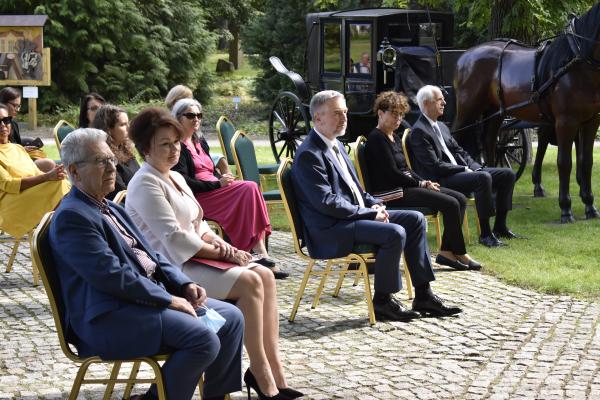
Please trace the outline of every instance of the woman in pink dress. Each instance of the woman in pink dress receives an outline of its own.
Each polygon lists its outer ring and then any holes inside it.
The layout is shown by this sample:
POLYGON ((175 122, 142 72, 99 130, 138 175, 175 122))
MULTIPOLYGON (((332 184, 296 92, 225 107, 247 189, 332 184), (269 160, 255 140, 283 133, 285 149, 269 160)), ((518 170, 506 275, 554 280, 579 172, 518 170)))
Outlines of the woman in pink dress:
POLYGON ((279 269, 269 256, 265 244, 266 236, 272 232, 266 206, 261 192, 256 182, 235 180, 234 176, 230 174, 219 174, 210 155, 208 144, 200 130, 202 115, 200 103, 194 99, 181 99, 174 104, 171 114, 180 122, 184 129, 179 162, 172 169, 182 174, 204 211, 205 218, 215 221, 221 225, 234 247, 247 251, 253 251, 257 256, 256 262, 270 268, 277 279, 286 278, 289 274, 279 269))

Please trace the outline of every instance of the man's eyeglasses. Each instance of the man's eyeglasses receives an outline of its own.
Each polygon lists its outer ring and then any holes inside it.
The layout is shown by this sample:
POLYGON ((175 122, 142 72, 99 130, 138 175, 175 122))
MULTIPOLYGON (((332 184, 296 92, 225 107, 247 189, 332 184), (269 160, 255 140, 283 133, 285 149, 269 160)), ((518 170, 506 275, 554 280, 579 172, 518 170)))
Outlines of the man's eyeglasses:
POLYGON ((12 102, 8 102, 8 104, 12 106, 15 110, 19 111, 21 108, 21 104, 17 104, 12 102))
POLYGON ((10 116, 8 116, 0 119, 0 123, 6 125, 4 126, 8 126, 10 125, 12 121, 12 117, 10 116))
POLYGON ((112 166, 116 166, 118 164, 118 160, 115 156, 112 156, 108 157, 98 157, 94 159, 90 160, 87 160, 76 162, 76 164, 80 164, 89 163, 96 165, 97 167, 101 167, 105 168, 109 166, 109 162, 112 166))
POLYGON ((185 117, 190 120, 192 120, 195 118, 202 119, 203 117, 203 112, 197 113, 188 112, 188 113, 181 114, 185 117))

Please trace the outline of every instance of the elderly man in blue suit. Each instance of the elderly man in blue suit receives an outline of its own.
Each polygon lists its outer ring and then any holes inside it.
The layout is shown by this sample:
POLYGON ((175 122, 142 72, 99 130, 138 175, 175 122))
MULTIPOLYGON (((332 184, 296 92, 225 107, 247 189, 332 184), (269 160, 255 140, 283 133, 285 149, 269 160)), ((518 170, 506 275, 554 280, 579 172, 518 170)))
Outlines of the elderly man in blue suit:
MULTIPOLYGON (((168 399, 191 399, 201 375, 205 372, 204 398, 223 399, 225 394, 241 390, 241 354, 243 331, 243 316, 235 306, 207 298, 204 289, 195 283, 158 253, 154 252, 121 207, 103 198, 114 189, 117 160, 106 143, 106 133, 95 129, 80 129, 71 133, 62 143, 61 154, 65 168, 73 184, 72 190, 62 201, 55 213, 49 232, 49 237, 57 267, 65 309, 67 336, 82 356, 97 355, 105 359, 117 359, 147 356, 167 352, 171 354, 162 369, 168 399), (227 320, 217 332, 203 319, 198 318, 202 305, 214 309, 227 320)), ((152 399, 157 397, 156 387, 151 387, 149 391, 137 398, 152 399)))
POLYGON ((317 93, 311 100, 310 109, 314 127, 297 151, 292 169, 292 175, 305 230, 304 235, 309 252, 313 257, 325 259, 346 256, 357 244, 371 244, 376 246, 374 308, 377 320, 408 320, 424 314, 444 316, 460 313, 461 308, 448 306, 431 291, 430 283, 434 278, 426 236, 426 222, 422 213, 411 211, 387 211, 381 201, 362 190, 352 165, 341 143, 335 138, 344 134, 347 124, 347 109, 345 99, 339 92, 328 90, 317 93), (403 250, 415 289, 415 298, 410 311, 392 295, 401 289, 401 279, 399 265, 401 254, 403 250))

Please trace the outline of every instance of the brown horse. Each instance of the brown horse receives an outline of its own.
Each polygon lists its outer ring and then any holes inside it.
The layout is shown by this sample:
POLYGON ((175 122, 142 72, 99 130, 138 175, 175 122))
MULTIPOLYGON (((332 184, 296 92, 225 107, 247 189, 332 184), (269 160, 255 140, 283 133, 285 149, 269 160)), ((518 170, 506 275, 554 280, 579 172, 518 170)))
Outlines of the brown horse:
MULTIPOLYGON (((580 186, 580 196, 585 206, 586 219, 600 217, 595 207, 591 184, 594 142, 600 121, 600 5, 599 2, 580 18, 574 18, 564 32, 538 48, 529 47, 514 41, 498 40, 482 44, 467 51, 458 59, 454 83, 456 95, 456 115, 453 126, 459 137, 473 130, 468 128, 478 121, 482 121, 484 131, 483 142, 488 163, 494 165, 494 151, 498 130, 504 116, 509 115, 518 119, 546 125, 541 131, 541 145, 555 138, 558 149, 557 163, 559 174, 559 205, 561 209, 561 222, 573 222, 569 185, 572 162, 571 152, 574 141, 577 145, 577 180, 580 186)), ((533 179, 539 182, 541 161, 538 151, 533 179)))

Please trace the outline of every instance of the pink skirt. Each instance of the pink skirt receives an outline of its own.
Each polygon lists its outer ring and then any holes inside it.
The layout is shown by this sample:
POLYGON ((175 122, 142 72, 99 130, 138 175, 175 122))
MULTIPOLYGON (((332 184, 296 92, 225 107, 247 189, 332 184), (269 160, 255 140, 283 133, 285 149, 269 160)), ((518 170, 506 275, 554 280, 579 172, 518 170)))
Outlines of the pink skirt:
POLYGON ((251 181, 234 181, 229 185, 212 191, 196 193, 196 198, 202 207, 206 219, 214 220, 222 226, 225 232, 230 239, 233 246, 242 250, 249 251, 266 235, 271 233, 270 221, 264 199, 257 184, 251 181))

